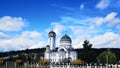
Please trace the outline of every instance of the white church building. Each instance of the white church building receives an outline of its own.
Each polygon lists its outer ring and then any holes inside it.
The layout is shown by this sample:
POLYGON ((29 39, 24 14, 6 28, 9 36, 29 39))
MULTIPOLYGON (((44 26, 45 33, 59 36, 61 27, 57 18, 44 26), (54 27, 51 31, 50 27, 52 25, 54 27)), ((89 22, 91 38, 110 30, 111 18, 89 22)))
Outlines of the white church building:
POLYGON ((48 35, 49 37, 48 42, 49 40, 49 45, 46 46, 46 50, 44 55, 44 59, 49 60, 52 62, 60 62, 66 59, 70 59, 68 60, 72 61, 77 59, 77 53, 74 49, 73 47, 72 49, 72 42, 71 38, 67 35, 65 33, 65 35, 61 37, 60 42, 60 44, 58 48, 56 46, 56 33, 54 31, 50 31, 48 35))

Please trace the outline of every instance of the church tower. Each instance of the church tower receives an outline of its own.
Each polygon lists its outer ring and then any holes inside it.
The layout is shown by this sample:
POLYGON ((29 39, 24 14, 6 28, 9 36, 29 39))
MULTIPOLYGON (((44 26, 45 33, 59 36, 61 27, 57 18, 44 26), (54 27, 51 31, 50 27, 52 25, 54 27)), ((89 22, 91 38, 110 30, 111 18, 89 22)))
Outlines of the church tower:
POLYGON ((48 35, 49 37, 48 41, 50 46, 50 48, 51 50, 55 49, 56 43, 56 33, 54 31, 50 31, 48 35))

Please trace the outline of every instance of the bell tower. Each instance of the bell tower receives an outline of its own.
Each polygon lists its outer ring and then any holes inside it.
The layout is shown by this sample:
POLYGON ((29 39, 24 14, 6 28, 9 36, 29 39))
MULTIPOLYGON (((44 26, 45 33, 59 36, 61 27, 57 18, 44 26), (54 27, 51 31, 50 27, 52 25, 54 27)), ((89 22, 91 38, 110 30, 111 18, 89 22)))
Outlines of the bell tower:
POLYGON ((56 33, 54 31, 50 31, 48 35, 49 37, 48 41, 50 46, 50 48, 51 50, 55 49, 56 43, 56 33))

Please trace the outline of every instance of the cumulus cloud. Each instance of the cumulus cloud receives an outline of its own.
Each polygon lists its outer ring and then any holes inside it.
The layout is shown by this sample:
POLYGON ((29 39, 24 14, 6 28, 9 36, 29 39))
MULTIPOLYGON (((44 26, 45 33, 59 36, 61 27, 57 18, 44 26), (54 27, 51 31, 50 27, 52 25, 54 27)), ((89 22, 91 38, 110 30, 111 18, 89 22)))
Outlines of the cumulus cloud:
MULTIPOLYGON (((97 28, 102 26, 104 24, 105 27, 108 28, 116 27, 116 24, 117 26, 120 22, 120 18, 116 16, 119 14, 115 12, 112 12, 108 14, 104 17, 96 16, 98 17, 88 17, 81 19, 83 18, 79 19, 78 19, 70 17, 65 17, 65 16, 60 18, 63 20, 59 21, 64 24, 74 25, 78 25, 82 27, 83 28, 87 28, 88 26, 90 30, 91 28, 91 30, 97 27, 97 28)), ((118 30, 118 25, 117 28, 118 30)))
POLYGON ((53 30, 55 31, 57 35, 61 35, 61 32, 65 30, 65 29, 64 25, 59 24, 59 22, 53 22, 52 21, 51 26, 53 26, 53 30))
POLYGON ((97 35, 93 37, 90 41, 92 41, 90 42, 94 44, 92 45, 96 48, 100 48, 105 47, 107 48, 108 47, 112 48, 116 48, 120 47, 119 45, 120 39, 120 37, 119 39, 120 35, 118 34, 116 34, 112 32, 107 32, 102 35, 97 35))
POLYGON ((116 12, 112 12, 110 13, 104 17, 97 17, 93 18, 93 22, 94 22, 96 26, 101 26, 103 24, 107 24, 106 28, 107 27, 113 27, 119 23, 120 23, 120 18, 115 16, 117 16, 117 13, 116 12))
POLYGON ((96 6, 96 8, 103 9, 104 9, 108 7, 110 3, 110 0, 101 0, 96 6))
POLYGON ((31 31, 33 32, 29 31, 24 31, 23 33, 22 31, 21 37, 25 38, 25 37, 33 39, 38 39, 36 38, 41 37, 41 34, 40 33, 36 31, 31 31))
POLYGON ((0 39, 0 48, 1 46, 0 50, 4 51, 17 50, 21 50, 29 48, 39 48, 44 47, 48 44, 46 43, 48 42, 41 40, 41 35, 43 35, 39 32, 35 31, 24 31, 19 35, 15 36, 12 38, 4 39, 0 39))
POLYGON ((1 18, 0 19, 0 30, 5 31, 17 31, 22 29, 25 25, 25 20, 24 22, 23 18, 19 17, 13 17, 9 16, 5 16, 1 18))
POLYGON ((110 26, 112 26, 118 23, 120 23, 120 18, 116 18, 117 13, 113 12, 111 12, 111 13, 107 15, 104 19, 104 21, 109 23, 110 26))

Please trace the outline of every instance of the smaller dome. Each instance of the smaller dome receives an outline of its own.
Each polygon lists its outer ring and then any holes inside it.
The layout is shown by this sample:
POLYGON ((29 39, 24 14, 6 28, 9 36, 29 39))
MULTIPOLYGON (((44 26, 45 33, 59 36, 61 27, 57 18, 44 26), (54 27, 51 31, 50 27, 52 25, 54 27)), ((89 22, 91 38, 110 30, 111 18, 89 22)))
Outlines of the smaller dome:
POLYGON ((48 35, 50 36, 48 37, 55 37, 56 35, 57 34, 53 31, 50 31, 48 35))
POLYGON ((60 43, 64 42, 68 43, 72 43, 72 42, 71 38, 67 35, 65 35, 61 38, 60 43))

